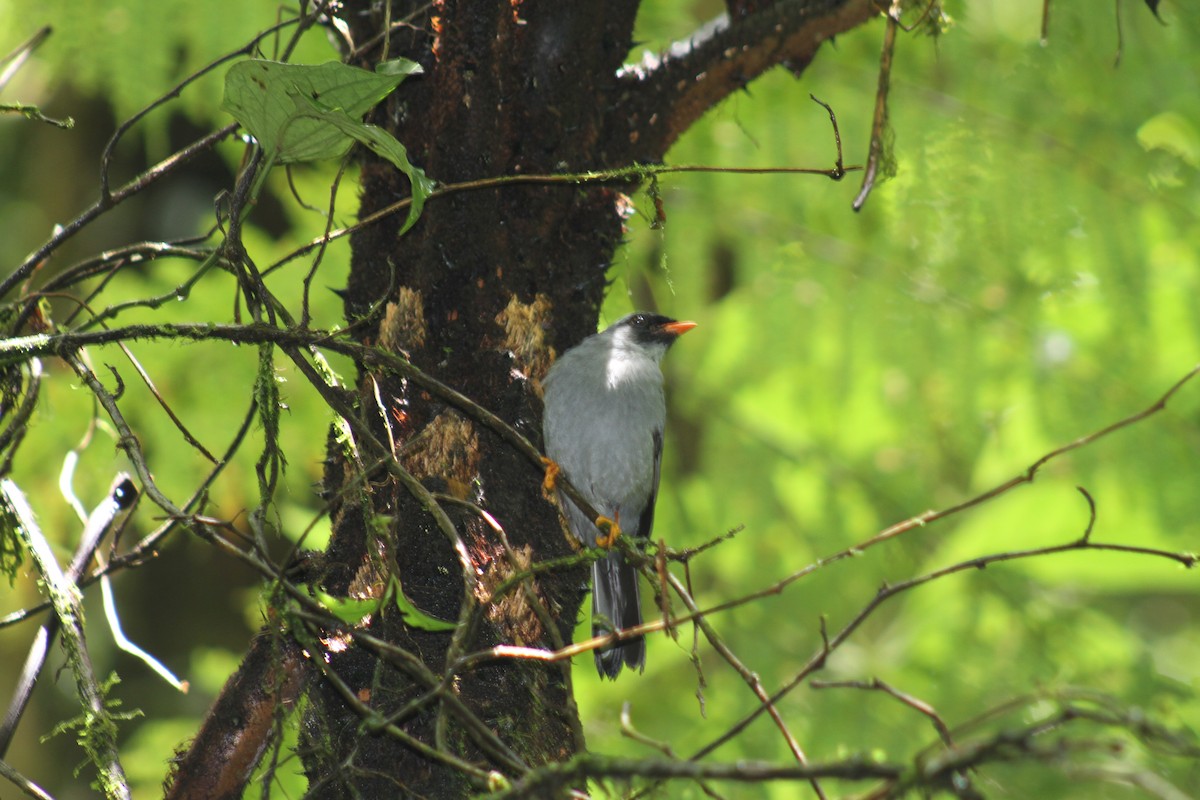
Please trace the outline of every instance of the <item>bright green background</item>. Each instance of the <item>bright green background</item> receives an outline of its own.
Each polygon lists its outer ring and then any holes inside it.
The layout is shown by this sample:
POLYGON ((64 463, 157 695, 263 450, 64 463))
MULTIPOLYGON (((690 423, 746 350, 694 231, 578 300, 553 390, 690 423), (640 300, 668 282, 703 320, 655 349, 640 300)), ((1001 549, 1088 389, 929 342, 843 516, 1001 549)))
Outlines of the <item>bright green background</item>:
MULTIPOLYGON (((1148 407, 1200 359, 1195 312, 1200 263, 1200 24, 1184 4, 1162 3, 1163 26, 1138 2, 1120 2, 1124 56, 1114 68, 1117 32, 1111 3, 1054 3, 1048 45, 1039 44, 1040 1, 948 3, 956 24, 944 37, 900 36, 891 95, 898 177, 878 187, 860 214, 850 210, 860 173, 836 184, 818 177, 691 174, 662 179, 666 229, 650 230, 651 202, 639 195, 626 249, 617 254, 607 320, 646 303, 701 323, 666 359, 673 419, 655 534, 678 546, 695 545, 740 524, 744 532, 693 563, 692 580, 702 605, 750 594, 925 509, 949 507, 1018 474, 1047 451, 1148 407)), ((1020 693, 1087 687, 1110 693, 1176 727, 1199 725, 1200 595, 1196 574, 1164 559, 1095 552, 1004 564, 943 579, 890 601, 864 624, 818 677, 829 680, 883 680, 932 704, 952 727, 1020 693)), ((1089 516, 1078 485, 1097 499, 1094 540, 1186 551, 1200 550, 1200 383, 1187 386, 1164 412, 1049 465, 1034 483, 971 511, 890 541, 793 584, 781 594, 712 618, 727 643, 773 690, 820 647, 819 618, 838 631, 879 588, 978 555, 1067 542, 1081 535, 1089 516)), ((125 4, 118 10, 43 2, 0 9, 3 51, 48 21, 57 32, 0 99, 42 103, 48 113, 79 117, 69 134, 7 117, 0 121, 0 266, 6 270, 95 196, 96 152, 118 118, 274 19, 273 5, 125 4)), ((144 796, 154 796, 171 749, 190 733, 260 620, 254 578, 198 542, 168 543, 158 564, 117 581, 128 633, 194 682, 188 698, 172 694, 128 657, 113 652, 93 610, 91 643, 101 672, 119 671, 125 705, 148 713, 126 727, 127 766, 144 796)), ((827 117, 808 92, 834 106, 850 164, 865 159, 883 23, 874 23, 825 48, 800 82, 779 69, 721 105, 674 149, 671 164, 829 167, 834 153, 827 117)), ((688 755, 755 706, 750 690, 704 645, 704 715, 687 653, 693 632, 682 628, 679 645, 655 636, 645 674, 599 684, 587 657, 577 665, 577 689, 591 747, 602 752, 655 755, 619 732, 622 702, 638 729, 688 755)), ((864 752, 895 761, 936 740, 929 721, 881 694, 799 688, 780 705, 794 735, 817 760, 864 752)), ((135 349, 186 424, 213 450, 221 449, 243 412, 257 354, 246 349, 138 345, 135 349)), ((75 531, 54 488, 63 453, 81 437, 89 400, 55 365, 40 417, 13 476, 31 495, 44 525, 68 548, 75 531)), ((283 364, 289 474, 280 516, 293 533, 312 520, 326 418, 320 400, 283 364)), ((83 756, 65 740, 41 746, 32 739, 72 712, 70 681, 44 688, 9 761, 62 798, 89 795, 67 768, 83 756)), ((211 197, 187 186, 133 211, 73 247, 63 264, 115 243, 152 213, 167 237, 198 229, 211 217, 211 197)), ((130 405, 162 485, 180 497, 204 467, 141 388, 131 385, 130 405)), ((1130 790, 1038 768, 990 768, 977 778, 984 791, 1011 797, 1131 797, 1130 790)), ((291 202, 278 174, 280 232, 248 231, 250 253, 263 264, 320 232, 321 218, 291 202)), ((715 14, 717 3, 648 3, 637 39, 655 49, 715 14)), ((219 275, 166 313, 179 320, 230 320, 233 281, 219 275)), ((214 506, 227 518, 255 506, 252 446, 213 491, 214 506)), ((317 279, 317 325, 336 326, 347 257, 344 243, 328 252, 317 279)), ((85 453, 77 488, 92 503, 121 464, 104 435, 85 453)), ((782 739, 764 718, 716 757, 789 760, 782 739)), ((191 264, 160 264, 112 285, 133 297, 168 290, 190 274, 191 264)), ((123 146, 130 163, 181 143, 161 112, 123 146)), ((200 84, 175 107, 201 127, 219 123, 219 78, 200 84)), ((1155 770, 1185 790, 1200 784, 1199 772, 1131 746, 1120 763, 1155 770)), ((325 203, 329 172, 304 167, 295 179, 308 203, 325 203)), ((0 629, 4 664, 22 657, 31 630, 0 629)), ((305 262, 279 273, 271 287, 295 302, 305 262)), ((31 602, 36 588, 26 579, 7 595, 2 612, 31 602)), ((352 221, 355 186, 345 182, 338 222, 352 221)), ((314 64, 332 57, 319 35, 303 51, 314 64)), ((95 351, 94 359, 133 375, 115 351, 95 351)), ((724 796, 763 797, 769 790, 723 785, 724 796)), ((769 796, 795 797, 797 786, 777 786, 769 796)), ((242 154, 232 143, 222 151, 231 166, 242 154)), ((680 783, 672 796, 700 796, 680 783)))

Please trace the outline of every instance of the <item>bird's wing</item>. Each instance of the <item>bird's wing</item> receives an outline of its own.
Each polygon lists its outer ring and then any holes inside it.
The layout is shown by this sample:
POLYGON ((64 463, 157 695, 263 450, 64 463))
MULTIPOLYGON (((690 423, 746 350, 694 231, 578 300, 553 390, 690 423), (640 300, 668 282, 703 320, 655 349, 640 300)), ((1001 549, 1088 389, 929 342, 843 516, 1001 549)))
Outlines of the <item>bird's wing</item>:
POLYGON ((663 433, 661 429, 657 429, 652 432, 653 450, 653 474, 649 494, 645 505, 638 519, 637 535, 646 538, 650 536, 653 523, 656 500, 660 479, 663 444, 663 433))

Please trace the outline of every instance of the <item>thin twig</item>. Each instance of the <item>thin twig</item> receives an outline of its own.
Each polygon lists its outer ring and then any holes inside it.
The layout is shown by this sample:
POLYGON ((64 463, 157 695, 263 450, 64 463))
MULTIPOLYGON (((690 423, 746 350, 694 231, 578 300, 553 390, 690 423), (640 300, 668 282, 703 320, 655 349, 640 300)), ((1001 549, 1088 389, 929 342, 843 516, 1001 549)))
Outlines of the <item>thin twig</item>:
POLYGON ((2 90, 33 53, 52 33, 52 26, 43 26, 28 39, 16 46, 10 53, 0 60, 0 64, 8 63, 0 73, 0 90, 2 90))
POLYGON ((876 677, 868 681, 810 681, 809 686, 814 689, 826 689, 847 688, 882 692, 892 697, 929 718, 942 742, 949 747, 954 747, 953 737, 948 727, 934 708, 928 703, 908 693, 904 692, 876 677))
POLYGON ((100 216, 125 200, 137 194, 233 133, 238 127, 236 122, 206 135, 162 160, 105 197, 100 199, 74 219, 58 228, 53 236, 38 248, 0 282, 0 299, 8 294, 14 287, 28 279, 55 250, 100 216))
MULTIPOLYGON (((802 765, 808 765, 808 759, 776 707, 771 701, 757 674, 745 666, 726 644, 706 618, 699 612, 699 608, 692 596, 675 575, 668 572, 665 577, 676 593, 695 617, 695 622, 713 648, 742 678, 762 704, 780 732, 797 762, 802 765)), ((826 796, 817 778, 812 777, 810 783, 817 797, 824 800, 826 796)))
MULTIPOLYGON (((1190 568, 1200 561, 1200 556, 1128 545, 1095 544, 1085 535, 1067 543, 1023 550, 995 553, 962 561, 898 583, 883 586, 834 636, 824 639, 822 647, 806 662, 798 672, 770 697, 770 704, 775 704, 797 687, 814 672, 822 668, 829 654, 841 646, 865 620, 886 602, 897 595, 952 574, 983 569, 993 564, 1083 550, 1103 550, 1139 554, 1174 560, 1190 568)), ((763 712, 765 706, 759 705, 721 735, 697 751, 691 758, 701 758, 734 737, 763 712)), ((1089 531, 1093 520, 1089 517, 1089 531)))
POLYGON ((888 98, 890 87, 890 77, 900 14, 902 10, 900 0, 892 0, 891 8, 886 14, 886 26, 880 59, 878 82, 867 164, 862 186, 851 207, 860 212, 876 182, 882 162, 885 157, 885 141, 889 124, 888 119, 888 98))
MULTIPOLYGON (((529 606, 537 618, 544 635, 549 639, 551 646, 558 650, 566 646, 559 628, 538 592, 533 579, 535 573, 519 558, 508 537, 506 532, 493 515, 473 503, 448 495, 438 494, 436 499, 469 509, 487 524, 500 540, 507 560, 514 574, 508 581, 502 582, 492 593, 489 603, 494 605, 499 598, 503 597, 514 578, 522 591, 529 606)), ((568 707, 566 716, 573 738, 573 752, 586 751, 586 742, 574 696, 573 675, 570 661, 560 661, 560 674, 563 682, 564 700, 568 707)), ((476 613, 482 613, 482 607, 476 613)))
MULTIPOLYGON (((480 788, 487 788, 488 771, 454 756, 447 751, 433 747, 394 724, 382 724, 380 730, 424 757, 447 766, 471 780, 480 788)), ((358 715, 364 719, 377 718, 379 714, 361 701, 357 694, 322 657, 309 658, 309 663, 314 665, 347 705, 358 715)), ((312 641, 303 644, 320 652, 312 641)), ((294 629, 295 634, 301 633, 294 629)))
POLYGON ((835 181, 841 180, 844 176, 847 170, 844 165, 842 142, 836 115, 831 106, 810 93, 810 98, 827 111, 832 126, 837 155, 834 168, 829 172, 829 177, 835 181))
POLYGON ((1148 408, 1122 419, 1088 435, 1083 436, 1044 455, 1032 464, 1022 473, 990 489, 963 502, 939 511, 929 511, 891 526, 855 548, 860 551, 887 539, 977 506, 1007 492, 1024 483, 1031 483, 1046 464, 1068 453, 1086 446, 1108 435, 1138 422, 1163 410, 1170 399, 1200 372, 1199 364, 1182 377, 1148 408))
MULTIPOLYGON (((820 175, 837 181, 847 172, 863 170, 862 166, 843 166, 840 162, 833 168, 767 167, 761 168, 700 165, 664 165, 642 164, 608 170, 568 173, 507 175, 439 185, 426 196, 427 203, 455 193, 512 185, 547 185, 566 184, 570 185, 644 180, 658 175, 684 173, 720 173, 754 175, 787 174, 820 175)), ((352 234, 408 209, 412 202, 412 198, 404 198, 364 216, 356 224, 327 232, 292 251, 264 269, 263 276, 269 275, 286 264, 332 241, 352 234)))
POLYGON ((128 131, 151 112, 160 106, 179 97, 187 86, 229 61, 254 53, 261 41, 283 28, 298 24, 301 18, 295 18, 276 24, 257 34, 244 45, 217 58, 197 70, 192 72, 176 85, 122 122, 113 133, 106 145, 101 158, 101 174, 100 179, 101 201, 108 201, 113 198, 110 191, 109 170, 115 148, 128 131))
POLYGON ((21 774, 5 761, 0 760, 0 775, 15 785, 23 794, 36 800, 55 800, 45 790, 21 774))

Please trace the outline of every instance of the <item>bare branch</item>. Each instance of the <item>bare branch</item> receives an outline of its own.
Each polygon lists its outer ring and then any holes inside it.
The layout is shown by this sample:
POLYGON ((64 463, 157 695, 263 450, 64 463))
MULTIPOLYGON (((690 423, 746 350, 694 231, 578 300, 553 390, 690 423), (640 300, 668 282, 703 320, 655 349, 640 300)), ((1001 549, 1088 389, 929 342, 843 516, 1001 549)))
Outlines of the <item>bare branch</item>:
POLYGON ((867 166, 862 186, 852 205, 855 211, 860 211, 876 182, 882 163, 886 157, 885 148, 889 130, 888 113, 888 99, 894 50, 901 9, 900 0, 894 0, 886 16, 887 20, 878 73, 878 82, 867 166))
POLYGON ((785 0, 731 22, 725 17, 715 20, 659 58, 627 68, 621 77, 623 110, 612 118, 629 126, 628 130, 612 132, 612 138, 628 137, 642 161, 658 161, 685 130, 724 98, 741 89, 770 68, 785 62, 797 73, 810 63, 823 43, 872 19, 878 12, 872 0, 785 0))
POLYGON ((1090 434, 1083 436, 1044 455, 1032 464, 1022 473, 974 497, 941 511, 929 511, 891 526, 856 548, 861 550, 895 536, 974 507, 1006 493, 1019 485, 1032 482, 1042 467, 1063 455, 1086 446, 1108 435, 1138 422, 1163 410, 1170 399, 1200 372, 1200 364, 1181 378, 1153 404, 1147 408, 1090 434))
MULTIPOLYGON (((1194 566, 1200 557, 1195 555, 1126 545, 1096 545, 1083 537, 1067 543, 1017 551, 1008 551, 972 558, 898 583, 885 585, 831 638, 823 638, 822 648, 812 655, 800 670, 769 698, 769 704, 774 705, 807 679, 812 674, 823 667, 828 655, 845 643, 857 628, 886 602, 897 595, 917 587, 953 574, 982 569, 994 564, 1083 550, 1107 550, 1135 553, 1174 560, 1188 567, 1194 566)), ((723 734, 696 752, 692 759, 703 757, 735 736, 764 711, 766 705, 759 705, 723 734)))
POLYGON ((15 785, 25 795, 36 800, 55 800, 46 791, 18 772, 5 761, 0 760, 0 775, 15 785))

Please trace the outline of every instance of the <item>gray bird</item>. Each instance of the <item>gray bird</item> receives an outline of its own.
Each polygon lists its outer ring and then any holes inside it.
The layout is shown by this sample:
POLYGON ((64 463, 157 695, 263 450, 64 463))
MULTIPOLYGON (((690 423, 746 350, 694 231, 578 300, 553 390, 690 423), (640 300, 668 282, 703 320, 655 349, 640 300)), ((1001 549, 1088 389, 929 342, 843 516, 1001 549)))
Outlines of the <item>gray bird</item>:
MULTIPOLYGON (((648 313, 633 313, 561 355, 543 381, 545 408, 543 426, 546 454, 602 517, 614 522, 626 533, 641 538, 650 536, 659 481, 665 418, 665 404, 660 360, 674 341, 697 324, 648 313)), ((642 623, 637 572, 616 549, 593 564, 593 636, 631 628, 642 623)), ((623 665, 643 670, 646 643, 639 637, 593 652, 600 676, 615 679, 623 665)), ((560 499, 570 530, 587 547, 606 538, 587 515, 560 493, 560 499)))

